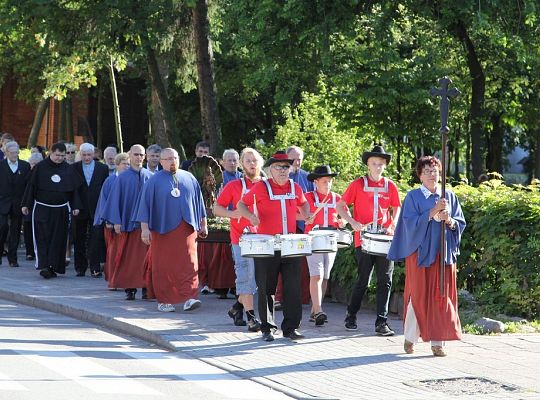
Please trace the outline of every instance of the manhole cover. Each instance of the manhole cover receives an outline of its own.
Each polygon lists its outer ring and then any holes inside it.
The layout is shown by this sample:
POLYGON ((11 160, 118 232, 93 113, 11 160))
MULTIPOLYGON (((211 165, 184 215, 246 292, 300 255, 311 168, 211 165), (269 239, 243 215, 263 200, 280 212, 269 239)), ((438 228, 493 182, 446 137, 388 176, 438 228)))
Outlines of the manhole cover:
POLYGON ((488 394, 504 392, 514 392, 522 390, 519 387, 494 381, 489 379, 478 377, 456 377, 458 378, 436 379, 417 381, 411 384, 414 386, 435 391, 446 394, 458 396, 463 395, 488 394))

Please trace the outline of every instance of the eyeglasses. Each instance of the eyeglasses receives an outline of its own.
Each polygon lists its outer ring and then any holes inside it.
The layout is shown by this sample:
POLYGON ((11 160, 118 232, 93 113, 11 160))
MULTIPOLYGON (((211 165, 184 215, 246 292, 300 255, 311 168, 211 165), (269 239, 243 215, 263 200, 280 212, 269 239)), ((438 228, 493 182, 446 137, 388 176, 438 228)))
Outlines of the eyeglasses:
POLYGON ((166 158, 161 158, 161 160, 172 161, 178 160, 178 157, 170 157, 166 158))
POLYGON ((422 172, 423 175, 434 175, 439 174, 439 170, 437 169, 424 169, 422 172))
POLYGON ((273 165, 272 168, 276 170, 278 170, 285 171, 290 169, 290 165, 273 165))
POLYGON ((73 151, 67 151, 66 154, 75 154, 75 152, 73 151))

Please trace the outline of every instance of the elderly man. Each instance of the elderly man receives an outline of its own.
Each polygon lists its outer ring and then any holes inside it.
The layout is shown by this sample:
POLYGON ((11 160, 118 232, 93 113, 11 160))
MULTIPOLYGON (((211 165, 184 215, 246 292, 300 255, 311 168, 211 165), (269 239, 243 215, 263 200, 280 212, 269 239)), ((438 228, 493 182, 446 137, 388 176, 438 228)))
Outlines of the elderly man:
POLYGON ((15 140, 12 134, 8 133, 2 133, 0 137, 0 160, 3 160, 5 157, 5 147, 4 147, 8 142, 13 141, 15 140))
MULTIPOLYGON (((106 205, 102 212, 102 218, 114 225, 114 229, 117 236, 116 261, 111 271, 111 275, 108 283, 110 288, 124 288, 126 293, 126 300, 134 300, 138 288, 145 288, 144 273, 145 269, 144 262, 148 248, 140 239, 140 224, 134 220, 136 209, 144 184, 152 175, 149 171, 143 168, 143 163, 145 156, 145 147, 137 144, 132 146, 129 152, 130 168, 116 178, 114 182, 106 205)), ((143 298, 146 293, 143 289, 143 298)))
POLYGON ((177 151, 171 148, 166 148, 161 153, 161 164, 163 168, 145 183, 136 220, 141 222, 141 238, 144 243, 150 246, 146 276, 148 296, 157 298, 159 311, 166 312, 176 311, 174 304, 185 302, 183 308, 185 312, 198 308, 201 303, 197 298, 198 286, 196 236, 206 237, 208 233, 204 202, 199 184, 193 175, 183 170, 178 170, 179 160, 177 151))
POLYGON ((66 154, 65 161, 69 164, 74 164, 75 162, 77 151, 77 147, 75 144, 71 143, 67 143, 65 144, 66 148, 66 154))
POLYGON ((210 155, 210 144, 207 142, 203 141, 196 143, 195 150, 195 158, 190 160, 183 161, 180 168, 187 171, 191 165, 194 160, 201 157, 210 155))
POLYGON ((242 177, 242 172, 238 171, 239 161, 239 155, 236 150, 231 148, 225 150, 222 157, 223 175, 223 186, 224 186, 231 181, 238 179, 242 177))
POLYGON ((36 265, 42 277, 48 279, 56 277, 57 273, 65 274, 65 252, 71 211, 75 217, 79 213, 80 205, 77 190, 82 183, 82 178, 65 162, 66 146, 62 143, 56 143, 52 145, 50 154, 44 161, 40 162, 34 167, 22 201, 22 213, 27 216, 33 207, 33 221, 34 241, 37 252, 36 265))
POLYGON ((103 153, 103 156, 105 164, 108 168, 108 174, 110 175, 114 175, 116 170, 115 158, 117 154, 117 150, 115 147, 109 146, 107 147, 106 147, 103 153))
MULTIPOLYGON (((35 260, 35 256, 36 256, 34 247, 32 227, 32 212, 30 214, 23 216, 23 228, 24 240, 26 252, 26 260, 35 260)), ((31 154, 27 161, 29 163, 31 171, 35 166, 36 164, 40 162, 44 159, 41 153, 31 153, 31 154)))
POLYGON ((153 174, 154 174, 162 168, 160 164, 160 156, 162 149, 158 144, 152 144, 147 148, 146 153, 146 169, 153 174))
MULTIPOLYGON (((0 162, 0 249, 4 249, 5 240, 7 239, 8 245, 8 249, 7 256, 10 267, 18 267, 17 254, 17 249, 19 244, 22 219, 22 215, 20 206, 25 189, 29 178, 30 170, 30 165, 25 161, 19 159, 19 145, 13 141, 5 143, 4 150, 6 158, 0 162)), ((1 263, 1 252, 0 254, 0 265, 1 263)))
MULTIPOLYGON (((244 195, 237 205, 239 215, 249 220, 252 225, 257 227, 257 233, 270 235, 287 234, 296 230, 296 216, 298 212, 305 221, 312 222, 313 218, 309 206, 299 185, 289 179, 289 169, 292 162, 283 151, 276 153, 266 161, 264 166, 270 174, 270 178, 259 181, 244 195)), ((274 296, 279 272, 282 274, 283 288, 283 321, 281 325, 283 336, 293 340, 303 339, 304 335, 298 332, 302 315, 302 307, 300 291, 300 270, 298 257, 282 257, 280 251, 276 251, 273 257, 255 258, 255 276, 259 292, 258 301, 258 308, 261 324, 262 337, 264 341, 273 341, 274 337, 272 333, 277 327, 274 320, 274 296)))
POLYGON ((253 302, 253 298, 257 290, 255 279, 253 258, 242 257, 239 242, 245 228, 254 232, 254 228, 247 219, 242 218, 235 206, 245 193, 250 190, 255 183, 261 180, 261 171, 263 164, 262 156, 255 150, 251 148, 245 148, 242 152, 240 159, 244 172, 244 176, 227 184, 218 197, 214 206, 214 215, 221 217, 228 217, 230 221, 230 236, 236 276, 236 292, 239 300, 228 310, 228 314, 233 320, 235 326, 248 326, 248 331, 253 332, 260 330, 260 323, 255 317, 253 302), (243 317, 244 309, 248 319, 247 324, 243 317))
POLYGON ((96 207, 102 186, 109 174, 108 167, 100 162, 94 160, 95 147, 89 143, 84 143, 80 145, 80 155, 81 161, 74 162, 73 167, 78 174, 83 178, 83 183, 79 188, 79 194, 82 204, 82 208, 78 216, 74 218, 74 251, 76 276, 81 277, 85 276, 86 270, 90 267, 91 275, 96 278, 101 277, 100 262, 104 261, 105 255, 105 247, 102 227, 94 227, 93 223, 96 207))

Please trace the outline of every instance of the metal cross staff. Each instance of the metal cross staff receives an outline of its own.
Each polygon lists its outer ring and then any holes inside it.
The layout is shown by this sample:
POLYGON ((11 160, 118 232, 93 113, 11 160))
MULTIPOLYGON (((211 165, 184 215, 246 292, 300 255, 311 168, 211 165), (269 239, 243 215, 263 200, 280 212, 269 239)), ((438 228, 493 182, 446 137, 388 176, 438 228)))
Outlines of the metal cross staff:
MULTIPOLYGON (((441 180, 441 198, 445 200, 446 168, 446 154, 447 140, 449 131, 448 122, 448 118, 450 101, 449 97, 457 97, 460 93, 457 88, 448 89, 448 85, 452 83, 451 79, 445 76, 437 81, 441 88, 437 88, 433 87, 430 91, 430 95, 433 97, 440 97, 440 115, 441 125, 439 131, 441 134, 441 145, 442 149, 441 156, 442 169, 441 180)), ((445 277, 446 243, 446 224, 442 222, 441 227, 440 250, 440 279, 439 277, 440 293, 444 297, 445 277)))

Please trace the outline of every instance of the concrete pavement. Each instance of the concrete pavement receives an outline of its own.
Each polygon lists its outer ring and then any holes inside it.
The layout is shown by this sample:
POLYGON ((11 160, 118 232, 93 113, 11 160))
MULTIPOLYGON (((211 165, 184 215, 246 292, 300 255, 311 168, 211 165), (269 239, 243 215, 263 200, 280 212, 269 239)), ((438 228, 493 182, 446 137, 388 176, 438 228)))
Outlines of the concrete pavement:
MULTIPOLYGON (((0 270, 0 298, 64 314, 126 334, 138 337, 172 351, 180 351, 244 378, 254 380, 297 399, 444 399, 448 398, 493 399, 540 399, 540 334, 483 336, 465 335, 463 341, 447 343, 449 357, 434 358, 427 343, 419 343, 414 354, 406 355, 403 351, 402 323, 395 315, 388 321, 397 334, 387 338, 377 337, 374 332, 375 313, 363 309, 359 315, 359 331, 347 332, 343 326, 345 305, 327 302, 324 307, 330 322, 319 328, 308 322, 309 306, 304 306, 304 318, 301 329, 308 339, 295 343, 278 335, 273 343, 262 342, 259 333, 248 333, 245 327, 235 327, 226 313, 234 299, 220 300, 214 295, 201 296, 202 307, 191 312, 160 313, 155 301, 140 300, 140 291, 135 301, 124 301, 124 291, 109 291, 104 280, 87 277, 76 277, 72 266, 68 267, 66 275, 48 281, 41 278, 31 262, 21 261, 19 269, 7 267, 5 258, 0 270)), ((281 323, 281 312, 277 319, 281 323)))

